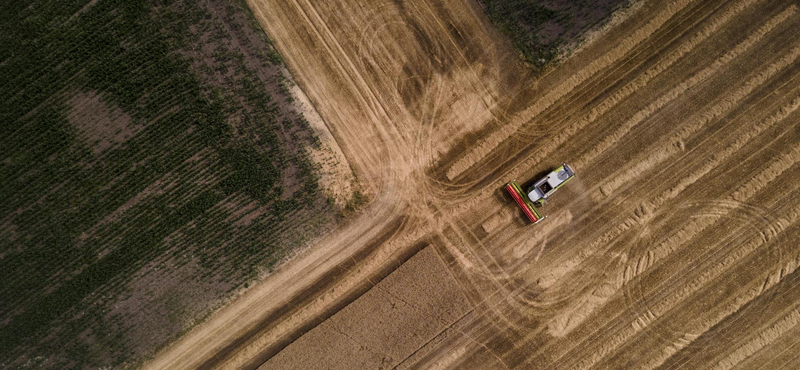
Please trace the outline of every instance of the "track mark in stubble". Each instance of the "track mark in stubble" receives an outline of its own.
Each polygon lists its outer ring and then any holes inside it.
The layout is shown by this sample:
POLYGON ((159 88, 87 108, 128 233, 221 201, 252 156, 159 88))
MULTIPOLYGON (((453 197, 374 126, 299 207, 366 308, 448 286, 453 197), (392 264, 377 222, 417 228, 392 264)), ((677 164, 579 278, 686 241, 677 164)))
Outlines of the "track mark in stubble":
POLYGON ((784 316, 777 322, 762 332, 756 337, 739 347, 732 353, 717 363, 711 370, 728 370, 734 367, 739 363, 771 343, 790 330, 796 327, 800 322, 800 311, 796 308, 788 314, 784 316))
MULTIPOLYGON (((683 82, 634 115, 575 162, 576 168, 583 168, 593 159, 609 149, 636 126, 664 106, 691 88, 706 80, 717 72, 720 68, 729 63, 756 44, 759 40, 789 17, 796 13, 797 7, 791 6, 767 22, 755 33, 739 44, 709 66, 683 82)), ((733 18, 737 14, 754 3, 756 1, 748 1, 728 10, 711 24, 678 48, 678 50, 654 67, 623 88, 600 106, 588 116, 590 122, 605 112, 620 101, 649 82, 653 78, 667 69, 706 39, 714 32, 733 18)))
POLYGON ((650 370, 654 369, 661 365, 664 361, 688 346, 700 336, 698 334, 687 333, 673 341, 661 350, 659 354, 649 359, 641 368, 641 370, 647 369, 650 370))
MULTIPOLYGON (((701 331, 705 332, 712 329, 716 324, 721 322, 728 317, 740 311, 745 305, 769 289, 777 285, 782 279, 796 270, 800 264, 800 254, 794 259, 790 259, 783 267, 773 271, 765 280, 761 287, 756 286, 751 288, 745 296, 739 296, 734 307, 740 307, 734 311, 729 309, 720 314, 718 319, 710 321, 710 324, 703 327, 701 331)), ((646 369, 654 369, 666 362, 672 355, 664 353, 662 356, 654 358, 649 362, 654 366, 646 367, 646 369)), ((681 350, 685 348, 692 343, 687 343, 677 348, 681 350)), ((679 367, 683 364, 675 364, 669 368, 679 367)), ((743 314, 739 316, 745 317, 743 314)), ((741 347, 747 347, 746 345, 741 347)))
POLYGON ((573 75, 559 86, 551 90, 543 97, 498 130, 491 134, 476 147, 461 158, 446 171, 447 178, 451 180, 457 177, 487 155, 510 137, 525 124, 591 77, 621 58, 657 30, 677 13, 689 4, 693 0, 681 0, 667 5, 667 9, 658 15, 615 48, 573 75))
POLYGON ((760 135, 765 131, 779 123, 795 112, 800 106, 800 97, 797 97, 790 103, 782 107, 772 115, 758 123, 749 131, 737 137, 735 141, 720 151, 715 152, 707 162, 706 160, 701 168, 684 177, 674 186, 660 194, 654 199, 653 203, 657 205, 665 204, 663 203, 678 196, 678 194, 707 174, 722 163, 756 137, 760 135))
MULTIPOLYGON (((602 236, 583 251, 558 265, 554 268, 552 273, 542 278, 543 282, 556 282, 591 256, 598 250, 635 226, 649 223, 655 217, 653 210, 665 203, 675 198, 687 187, 704 176, 714 168, 718 166, 754 138, 785 119, 800 107, 800 96, 790 103, 778 109, 774 114, 763 120, 724 149, 718 152, 698 170, 683 178, 679 184, 658 195, 652 203, 648 202, 642 203, 635 211, 633 215, 602 236)), ((684 243, 717 221, 703 217, 675 234, 642 257, 633 260, 623 271, 623 283, 628 282, 676 250, 679 243, 684 243)), ((765 232, 764 241, 780 232, 787 226, 777 226, 788 224, 786 220, 775 220, 774 224, 770 223, 764 227, 765 232)), ((748 206, 737 203, 734 207, 750 208, 748 206)), ((646 316, 641 319, 646 322, 646 316)))
POLYGON ((615 274, 614 271, 621 269, 627 261, 627 255, 620 253, 611 253, 611 262, 602 267, 602 271, 599 276, 591 283, 594 285, 590 291, 577 298, 574 303, 565 308, 557 315, 547 323, 547 333, 554 337, 564 337, 590 317, 593 313, 615 295, 618 290, 622 287, 623 281, 620 275, 615 274))
MULTIPOLYGON (((719 262, 706 270, 680 289, 673 292, 668 296, 656 304, 649 305, 632 321, 630 326, 616 334, 599 349, 594 352, 590 358, 584 360, 570 369, 574 370, 590 368, 642 331, 647 329, 676 305, 698 291, 710 281, 718 277, 742 259, 751 254, 782 233, 786 229, 773 227, 778 223, 785 225, 791 225, 800 220, 800 207, 796 207, 787 213, 786 217, 779 221, 767 216, 765 212, 759 212, 763 215, 754 219, 767 217, 764 227, 773 229, 767 231, 755 226, 759 231, 745 243, 731 251, 719 262)), ((753 280, 747 288, 745 294, 738 297, 734 304, 724 308, 719 314, 714 317, 704 320, 689 333, 668 333, 668 337, 689 335, 694 336, 706 331, 732 314, 740 310, 748 303, 779 283, 782 278, 793 272, 798 267, 795 260, 766 274, 765 280, 753 280)), ((662 355, 648 362, 648 368, 655 368, 668 359, 663 352, 662 355)), ((734 201, 719 202, 725 209, 734 206, 734 201)), ((754 207, 741 204, 744 208, 739 209, 753 209, 754 207)), ((672 340, 672 346, 678 346, 678 342, 672 340)), ((780 250, 778 250, 778 258, 780 261, 780 250)))
POLYGON ((618 224, 597 239, 584 249, 578 252, 575 256, 563 261, 548 269, 547 275, 539 276, 537 280, 539 285, 545 287, 551 287, 591 257, 597 254, 599 251, 604 250, 616 239, 625 232, 640 224, 648 221, 653 216, 647 215, 640 217, 635 216, 627 219, 618 224))
POLYGON ((433 10, 427 1, 421 1, 440 30, 441 34, 446 35, 448 40, 454 48, 462 61, 472 74, 474 78, 473 83, 480 85, 481 89, 485 92, 485 96, 488 96, 491 101, 481 100, 487 110, 490 110, 490 107, 496 104, 493 100, 497 99, 496 98, 487 87, 474 67, 468 60, 444 24, 442 24, 441 20, 433 10))
MULTIPOLYGON (((381 120, 390 124, 392 120, 382 102, 351 59, 345 51, 341 44, 312 3, 307 0, 292 0, 295 6, 303 15, 307 23, 311 25, 319 39, 323 41, 327 51, 333 58, 342 74, 358 96, 364 106, 368 107, 367 111, 374 121, 371 126, 380 134, 381 138, 403 138, 404 136, 399 133, 396 126, 380 124, 381 120), (299 1, 304 1, 307 9, 300 5, 299 1), (312 15, 317 22, 311 20, 312 15)), ((387 151, 389 164, 398 160, 408 163, 408 158, 397 158, 398 155, 402 156, 406 155, 404 151, 398 150, 393 145, 389 145, 387 151)), ((382 187, 393 187, 396 175, 395 171, 384 171, 392 176, 380 182, 382 187)), ((387 144, 393 142, 390 140, 384 140, 387 144)))
MULTIPOLYGON (((658 195, 653 202, 642 203, 632 216, 602 236, 591 246, 597 248, 613 240, 635 225, 648 223, 654 218, 653 209, 675 198, 689 186, 723 163, 732 155, 742 148, 753 139, 781 122, 800 108, 800 97, 796 97, 793 101, 781 107, 774 113, 757 124, 751 129, 742 135, 738 135, 735 141, 713 155, 701 168, 682 178, 679 183, 658 195)), ((674 248, 664 243, 664 247, 646 255, 641 259, 633 259, 630 266, 624 270, 624 281, 628 282, 674 250, 674 248)), ((774 238, 800 217, 800 210, 789 212, 788 216, 774 220, 767 225, 764 231, 764 240, 774 238)), ((683 232, 676 233, 672 241, 686 240, 697 233, 691 231, 703 228, 704 222, 698 222, 694 227, 689 227, 683 232)), ((581 252, 572 260, 566 261, 564 267, 578 265, 593 253, 581 252)), ((637 320, 637 325, 644 327, 656 317, 651 313, 646 311, 637 320)), ((605 356, 613 348, 622 342, 612 346, 610 342, 596 359, 588 362, 593 364, 605 356)), ((766 279, 759 293, 778 282, 779 278, 766 279)))
POLYGON ((704 218, 696 219, 683 227, 677 232, 651 249, 645 254, 633 260, 625 269, 623 275, 623 282, 628 283, 651 267, 658 261, 668 256, 693 238, 697 234, 717 222, 718 218, 705 217, 704 218))
POLYGON ((779 72, 793 63, 800 55, 800 47, 795 47, 784 57, 751 79, 740 88, 709 109, 686 125, 668 139, 657 148, 653 149, 656 153, 639 162, 634 166, 629 168, 600 187, 602 194, 607 196, 633 179, 641 176, 645 172, 659 165, 674 155, 684 151, 685 149, 683 142, 691 137, 711 121, 723 116, 737 106, 739 101, 743 99, 752 92, 779 72))
MULTIPOLYGON (((752 231, 751 235, 762 244, 767 244, 780 233, 775 228, 776 220, 764 209, 743 203, 724 200, 718 201, 694 202, 685 203, 669 210, 672 214, 678 214, 682 218, 690 220, 686 225, 654 248, 649 237, 653 233, 648 230, 650 225, 646 226, 640 234, 638 245, 643 248, 632 249, 630 253, 632 262, 624 271, 625 291, 629 306, 638 307, 640 312, 653 313, 652 307, 641 303, 646 299, 644 294, 636 294, 629 283, 636 277, 641 275, 673 252, 688 244, 696 236, 713 225, 718 224, 723 220, 739 222, 743 222, 741 229, 748 229, 752 231), (638 253, 639 257, 634 256, 638 253)), ((727 243, 727 240, 720 240, 701 256, 709 256, 716 246, 727 243)), ((664 217, 656 217, 660 222, 655 228, 663 227, 664 217)), ((665 336, 669 342, 672 333, 665 336)), ((675 278, 680 273, 675 273, 670 276, 675 278)), ((663 282, 657 288, 666 287, 663 282)), ((780 256, 780 249, 774 254, 780 256)))
MULTIPOLYGON (((782 107, 775 113, 758 124, 754 128, 738 138, 735 142, 713 156, 711 161, 698 171, 696 171, 679 184, 656 197, 655 206, 659 205, 677 196, 681 191, 724 161, 728 157, 740 149, 750 140, 781 121, 796 111, 800 104, 800 98, 797 98, 790 103, 782 107)), ((744 251, 751 251, 781 233, 800 218, 800 210, 791 210, 787 217, 771 221, 764 228, 758 240, 745 246, 744 251)), ((595 356, 589 363, 594 364, 606 355, 614 348, 622 343, 638 331, 646 327, 660 315, 653 314, 653 310, 647 309, 635 320, 632 332, 621 334, 604 347, 599 356, 595 356)), ((668 255, 672 248, 666 248, 649 253, 640 259, 633 261, 633 265, 625 270, 625 282, 629 281, 646 270, 658 260, 668 255)), ((732 313, 770 287, 775 285, 781 278, 792 271, 796 266, 790 265, 778 271, 778 276, 772 275, 757 289, 751 289, 754 294, 746 298, 729 313, 732 313)), ((684 233, 676 235, 677 240, 688 238, 697 233, 688 230, 684 233)), ((704 228, 705 222, 696 223, 691 229, 699 230, 704 228)), ((711 320, 716 323, 729 314, 725 314, 717 320, 711 320)), ((693 286, 699 289, 700 285, 695 281, 693 286)), ((708 272, 700 278, 708 279, 708 272)), ((733 261, 727 261, 721 266, 726 266, 733 261)), ((741 205, 746 208, 751 208, 751 206, 741 205)), ((741 248, 737 255, 742 255, 741 248)), ((748 195, 755 196, 755 192, 748 195)))
POLYGON ((518 265, 513 263, 515 261, 518 263, 529 260, 525 256, 529 254, 535 249, 537 250, 534 262, 538 260, 547 244, 548 239, 553 236, 560 237, 560 231, 572 221, 573 217, 571 211, 567 211, 557 216, 548 218, 548 223, 543 224, 540 230, 530 238, 527 238, 520 243, 515 245, 509 245, 507 249, 511 249, 510 253, 504 253, 502 254, 512 256, 507 263, 513 266, 518 265))

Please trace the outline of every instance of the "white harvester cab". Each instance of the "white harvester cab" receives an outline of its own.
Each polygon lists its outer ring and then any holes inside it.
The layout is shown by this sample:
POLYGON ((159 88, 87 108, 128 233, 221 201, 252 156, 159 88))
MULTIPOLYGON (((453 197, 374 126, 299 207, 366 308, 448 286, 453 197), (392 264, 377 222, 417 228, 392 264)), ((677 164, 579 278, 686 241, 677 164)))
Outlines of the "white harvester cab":
POLYGON ((530 201, 540 205, 540 206, 546 204, 547 198, 551 195, 575 175, 573 170, 565 162, 564 164, 533 184, 528 190, 528 197, 530 201))

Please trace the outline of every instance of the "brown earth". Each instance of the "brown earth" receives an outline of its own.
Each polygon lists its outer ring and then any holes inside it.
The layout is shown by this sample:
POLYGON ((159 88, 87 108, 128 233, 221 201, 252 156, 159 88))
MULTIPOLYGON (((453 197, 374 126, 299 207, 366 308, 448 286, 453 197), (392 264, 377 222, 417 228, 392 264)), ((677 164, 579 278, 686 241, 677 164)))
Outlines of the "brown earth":
POLYGON ((77 128, 80 137, 85 143, 97 156, 105 150, 123 143, 137 133, 141 128, 134 125, 130 116, 117 107, 107 105, 95 92, 76 92, 71 95, 69 103, 72 108, 67 118, 72 125, 77 128))
POLYGON ((291 368, 294 360, 313 368, 345 367, 551 369, 797 368, 800 246, 798 240, 800 157, 800 8, 796 2, 772 0, 646 1, 540 80, 530 80, 511 49, 470 0, 388 2, 353 0, 330 2, 255 0, 248 1, 375 200, 365 211, 210 318, 148 364, 146 368, 291 368), (372 331, 375 325, 342 325, 362 320, 392 327, 404 321, 409 329, 437 325, 446 308, 434 305, 429 310, 386 313, 391 300, 382 289, 419 264, 412 257, 424 245, 445 263, 428 266, 432 288, 457 281, 471 309, 431 339, 432 330, 419 330, 420 339, 407 340, 372 331), (563 162, 572 163, 579 175, 544 208, 549 218, 537 226, 529 226, 501 186, 510 179, 526 180, 563 162), (366 343, 374 358, 391 357, 391 363, 367 362, 327 351, 366 343))

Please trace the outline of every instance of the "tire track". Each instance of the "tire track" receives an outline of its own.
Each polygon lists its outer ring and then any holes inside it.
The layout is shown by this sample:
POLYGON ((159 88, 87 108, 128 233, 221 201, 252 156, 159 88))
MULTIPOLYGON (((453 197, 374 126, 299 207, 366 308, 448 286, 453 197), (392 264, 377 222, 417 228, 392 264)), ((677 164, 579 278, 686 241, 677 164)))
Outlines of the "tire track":
POLYGON ((781 122, 800 108, 800 95, 790 103, 782 107, 775 113, 757 124, 749 131, 737 137, 735 141, 720 151, 713 154, 704 164, 701 168, 684 177, 674 186, 657 196, 652 203, 658 207, 667 201, 675 198, 689 186, 695 183, 715 168, 719 166, 732 155, 743 148, 749 142, 766 131, 781 122))
MULTIPOLYGON (((658 195, 655 201, 642 203, 634 212, 633 216, 623 222, 599 238, 587 248, 582 250, 574 257, 556 266, 553 273, 539 278, 545 281, 555 281, 560 279, 595 253, 590 251, 595 251, 614 240, 636 225, 645 224, 651 221, 654 216, 653 210, 670 200, 676 198, 684 189, 704 176, 744 146, 748 142, 768 129, 779 123, 793 113, 800 105, 800 96, 790 103, 781 107, 772 115, 764 119, 747 132, 737 136, 736 140, 721 151, 716 153, 709 161, 705 161, 703 167, 687 176, 682 176, 679 184, 658 195)), ((687 241, 695 234, 708 226, 709 220, 702 219, 675 235, 651 252, 640 261, 633 261, 634 265, 624 271, 624 282, 629 281, 659 260, 676 249, 674 245, 682 241, 687 241)), ((779 226, 766 228, 771 233, 765 237, 776 234, 773 228, 786 228, 779 226)), ((777 220, 775 225, 780 225, 781 221, 777 220)))
MULTIPOLYGON (((687 176, 683 177, 679 184, 658 195, 653 202, 644 202, 635 210, 633 215, 603 235, 573 258, 557 266, 554 270, 559 272, 557 276, 550 277, 557 280, 561 278, 592 255, 602 246, 611 242, 636 225, 649 223, 655 216, 653 210, 675 198, 687 187, 707 174, 743 147, 751 140, 784 120, 800 108, 800 96, 789 103, 779 108, 775 113, 763 120, 746 133, 740 136, 731 144, 721 151, 717 153, 698 170, 687 176)), ((658 261, 671 253, 675 249, 669 246, 669 239, 662 247, 649 253, 641 260, 633 261, 636 267, 630 266, 624 270, 624 283, 628 283, 635 277, 644 272, 658 261)), ((778 218, 767 231, 765 238, 771 239, 783 231, 796 220, 800 218, 800 210, 796 212, 790 212, 787 218, 778 218)), ((671 243, 689 239, 704 228, 705 221, 688 226, 685 231, 679 232, 672 238, 671 243)), ((644 315, 637 319, 641 324, 645 324, 655 318, 648 315, 644 315)))
POLYGON ((642 370, 646 369, 651 370, 656 368, 661 365, 664 361, 688 346, 699 337, 699 335, 687 333, 680 338, 676 340, 671 344, 664 348, 655 358, 651 358, 646 364, 642 366, 642 370))
MULTIPOLYGON (((328 40, 328 38, 333 38, 333 36, 327 28, 328 33, 324 36, 316 24, 298 0, 292 0, 292 4, 297 14, 301 16, 303 20, 324 47, 325 52, 335 61, 334 69, 337 69, 347 82, 356 97, 362 105, 368 107, 366 110, 367 116, 374 122, 378 122, 378 115, 370 103, 358 87, 358 85, 340 59, 328 40)), ((373 153, 361 152, 358 156, 363 161, 369 162, 373 165, 380 162, 380 158, 377 158, 373 153)), ((347 131, 349 135, 357 136, 357 133, 350 131, 346 125, 342 128, 347 131)), ((317 13, 318 22, 322 22, 317 13)), ((338 45, 334 38, 333 44, 338 45)), ((342 52, 341 47, 336 50, 342 52)))
MULTIPOLYGON (((737 261, 753 252, 763 245, 763 240, 759 238, 750 242, 739 248, 713 267, 703 273, 681 289, 673 293, 646 312, 642 313, 633 320, 630 326, 615 335, 610 339, 588 359, 584 360, 577 365, 569 368, 573 370, 584 370, 593 367, 610 354, 615 353, 617 349, 661 318, 676 305, 698 291, 710 281, 718 276, 737 261)), ((728 307, 722 316, 710 321, 706 325, 718 322, 739 309, 746 303, 757 297, 764 292, 765 286, 757 283, 760 289, 749 289, 746 298, 741 300, 737 305, 728 307)))
MULTIPOLYGON (((788 54, 751 79, 740 88, 682 128, 658 148, 653 149, 656 154, 649 156, 634 166, 624 171, 618 176, 613 176, 611 181, 606 183, 600 187, 601 194, 607 196, 635 178, 642 176, 643 172, 649 171, 674 155, 684 151, 685 147, 683 143, 713 120, 720 118, 737 106, 739 101, 743 99, 785 68, 792 64, 800 55, 800 47, 794 47, 788 54)), ((792 15, 798 7, 792 5, 792 15)))
MULTIPOLYGON (((770 225, 760 237, 761 242, 767 242, 783 232, 790 225, 796 222, 800 217, 800 207, 790 211, 786 217, 770 221, 770 225)), ((798 103, 797 99, 788 105, 781 108, 778 113, 767 119, 755 130, 751 131, 751 133, 760 131, 786 117, 797 108, 798 103)), ((795 269, 791 266, 788 266, 777 272, 777 278, 774 273, 764 284, 758 292, 759 294, 775 284, 784 276, 795 269)), ((654 255, 647 255, 644 261, 638 261, 639 265, 639 270, 633 275, 630 270, 626 271, 626 281, 631 280, 634 275, 638 275, 644 271, 641 265, 646 264, 645 268, 651 266, 655 261, 654 255)), ((660 315, 656 315, 651 310, 637 318, 636 324, 643 328, 647 326, 660 315)), ((737 142, 740 147, 748 138, 744 138, 737 142)), ((733 153, 733 150, 728 151, 733 153)), ((687 237, 684 234, 683 238, 687 237)))
POLYGON ((626 284, 630 282, 636 277, 642 274, 653 266, 656 262, 665 258, 677 250, 699 233, 718 222, 718 219, 707 217, 695 219, 690 223, 683 227, 677 232, 651 249, 644 255, 627 266, 623 274, 623 283, 626 284))
POLYGON ((711 370, 728 370, 734 367, 739 363, 773 342, 784 334, 797 326, 800 322, 800 309, 796 308, 788 314, 784 316, 777 322, 762 332, 756 337, 739 347, 732 353, 715 365, 711 370))
MULTIPOLYGON (((580 168, 586 167, 590 161, 609 149, 636 126, 671 101, 715 74, 724 66, 729 63, 748 50, 767 34, 797 12, 797 6, 791 6, 768 21, 753 34, 703 70, 697 73, 671 90, 637 113, 575 162, 575 167, 580 168)), ((590 123, 632 93, 647 84, 650 80, 670 67, 721 27, 732 19, 739 13, 757 1, 748 1, 737 5, 727 11, 710 25, 701 31, 691 39, 679 47, 677 51, 653 68, 649 70, 621 90, 601 105, 587 117, 590 123)))
MULTIPOLYGON (((686 347, 694 340, 717 323, 735 312, 739 311, 750 301, 766 291, 762 282, 763 278, 748 281, 749 288, 745 290, 752 296, 739 297, 733 310, 728 310, 714 318, 701 322, 700 328, 694 328, 691 333, 670 329, 666 331, 662 329, 657 330, 655 334, 664 342, 669 343, 663 352, 649 361, 642 369, 651 369, 659 366, 671 356, 686 347), (677 335, 679 339, 674 339, 677 335)), ((744 229, 753 229, 750 239, 755 243, 759 243, 756 248, 766 245, 774 239, 768 235, 778 235, 764 230, 772 229, 774 221, 764 213, 763 215, 751 214, 758 209, 741 204, 721 202, 722 207, 718 210, 714 204, 719 202, 711 202, 711 207, 706 218, 710 218, 716 223, 723 219, 727 221, 745 219, 744 229), (753 216, 745 217, 738 215, 727 215, 732 211, 739 211, 743 206, 744 210, 739 213, 753 216), (752 222, 752 218, 757 219, 752 222)), ((640 325, 637 329, 643 330, 656 320, 662 320, 661 324, 669 326, 669 322, 661 316, 654 313, 652 309, 645 306, 642 310, 646 316, 649 321, 640 320, 633 325, 640 325)), ((668 288, 667 282, 677 285, 680 280, 677 273, 665 279, 648 295, 663 294, 668 288)), ((723 240, 715 245, 734 243, 742 236, 738 234, 730 234, 723 240)), ((718 248, 714 247, 696 259, 701 261, 711 257, 718 248)), ((644 296, 644 292, 638 297, 631 297, 630 293, 625 295, 633 300, 634 305, 642 301, 644 296)), ((680 271, 686 271, 700 268, 697 262, 685 267, 680 271)), ((777 260, 769 265, 780 264, 781 249, 776 251, 777 260)), ((719 275, 714 275, 709 279, 718 279, 727 269, 723 269, 719 275)), ((730 262, 731 266, 741 262, 733 257, 730 262)), ((677 307, 679 303, 675 303, 668 311, 677 307)))
MULTIPOLYGON (((591 368, 632 338, 658 320, 678 304, 697 292, 710 281, 720 276, 732 266, 784 232, 788 226, 800 221, 800 205, 788 211, 786 216, 781 219, 780 224, 786 226, 774 229, 769 233, 757 235, 732 251, 712 267, 710 267, 679 290, 672 292, 664 299, 636 317, 626 329, 615 335, 589 358, 570 368, 574 370, 591 368), (773 237, 764 237, 771 234, 773 237)), ((713 318, 702 323, 700 328, 696 332, 704 332, 724 319, 739 310, 745 305, 779 283, 781 279, 795 271, 798 265, 794 260, 767 274, 764 281, 753 280, 752 285, 747 291, 746 295, 737 300, 735 304, 724 309, 722 313, 713 318)))
MULTIPOLYGON (((396 162, 405 163, 411 163, 410 158, 404 150, 399 150, 396 146, 400 144, 389 138, 403 138, 404 136, 399 133, 396 126, 392 124, 392 120, 379 96, 372 88, 359 71, 333 32, 312 3, 307 0, 292 0, 295 7, 303 16, 305 21, 313 28, 315 33, 325 46, 327 52, 333 57, 342 75, 348 82, 362 103, 367 109, 374 122, 369 126, 374 129, 383 143, 386 152, 384 156, 380 156, 375 160, 386 165, 376 167, 403 168, 396 162), (387 128, 380 124, 381 121, 388 123, 387 128), (304 2, 306 6, 301 5, 300 1, 304 2)), ((383 170, 380 174, 379 189, 376 191, 396 191, 395 181, 399 174, 394 171, 383 170)))
MULTIPOLYGON (((733 353, 721 361, 713 369, 729 369, 767 345, 789 330, 793 329, 797 325, 797 321, 787 324, 785 321, 787 317, 760 334, 758 337, 741 346, 733 353)), ((644 370, 651 370, 656 369, 665 363, 669 358, 688 347, 693 341, 701 336, 698 334, 687 333, 665 349, 657 356, 651 359, 640 369, 644 370)), ((751 287, 743 297, 739 297, 739 301, 735 305, 730 307, 713 319, 701 326, 696 332, 703 333, 711 329, 715 325, 722 322, 726 318, 734 314, 744 307, 747 303, 755 299, 767 289, 767 285, 760 287, 751 287)), ((777 284, 777 279, 774 284, 768 284, 769 289, 777 284)), ((785 272, 786 268, 779 270, 785 272)), ((797 308, 793 312, 798 312, 797 308)))
MULTIPOLYGON (((750 292, 758 291, 763 292, 774 287, 785 277, 793 273, 800 264, 800 254, 793 259, 785 263, 784 267, 774 270, 772 274, 768 275, 762 286, 751 288, 750 292)), ((730 316, 736 314, 738 317, 733 318, 730 324, 733 324, 747 317, 739 310, 735 311, 720 315, 723 318, 716 320, 717 324, 709 325, 703 332, 714 329, 714 327, 730 316)), ((674 362, 668 369, 673 369, 676 367, 684 367, 687 362, 691 360, 693 355, 680 362, 674 362)), ((710 335, 703 335, 705 342, 708 342, 721 333, 719 331, 710 335)), ((753 299, 739 297, 739 301, 746 301, 745 306, 753 299)), ((663 359, 665 360, 655 364, 659 366, 665 362, 667 358, 663 359)), ((776 291, 772 293, 778 294, 776 291)), ((686 348, 688 345, 682 348, 686 348)))
POLYGON ((559 86, 549 92, 530 107, 516 116, 513 120, 491 134, 474 149, 467 153, 446 171, 447 179, 452 180, 474 165, 478 161, 487 155, 510 137, 524 125, 601 70, 606 68, 629 52, 662 26, 676 14, 694 0, 680 0, 666 6, 667 8, 615 48, 573 75, 559 86))

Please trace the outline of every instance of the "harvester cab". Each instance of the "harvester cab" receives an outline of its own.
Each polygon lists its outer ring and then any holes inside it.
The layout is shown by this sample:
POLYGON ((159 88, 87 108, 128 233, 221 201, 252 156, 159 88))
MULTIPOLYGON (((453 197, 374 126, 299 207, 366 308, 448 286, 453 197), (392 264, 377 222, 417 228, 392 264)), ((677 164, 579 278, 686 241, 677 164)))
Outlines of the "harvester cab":
POLYGON ((557 191, 558 189, 575 176, 574 170, 565 163, 539 180, 529 187, 527 192, 523 192, 519 184, 515 179, 505 185, 506 189, 531 222, 535 224, 547 217, 542 215, 537 207, 543 207, 547 202, 547 198, 557 191))

